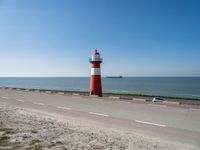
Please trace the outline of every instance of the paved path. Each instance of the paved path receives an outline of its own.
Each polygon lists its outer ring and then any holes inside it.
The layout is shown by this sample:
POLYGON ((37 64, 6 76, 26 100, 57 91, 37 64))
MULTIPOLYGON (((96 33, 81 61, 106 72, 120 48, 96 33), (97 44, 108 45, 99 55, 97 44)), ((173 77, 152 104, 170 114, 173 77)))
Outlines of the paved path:
POLYGON ((45 93, 20 91, 14 90, 10 90, 0 89, 0 103, 4 103, 17 106, 24 108, 30 108, 58 114, 90 120, 97 122, 105 126, 110 127, 116 127, 121 129, 125 129, 135 131, 139 133, 161 139, 166 140, 173 142, 184 143, 195 145, 200 147, 200 109, 169 107, 164 105, 146 104, 139 104, 116 100, 111 100, 104 98, 97 98, 66 95, 45 93))

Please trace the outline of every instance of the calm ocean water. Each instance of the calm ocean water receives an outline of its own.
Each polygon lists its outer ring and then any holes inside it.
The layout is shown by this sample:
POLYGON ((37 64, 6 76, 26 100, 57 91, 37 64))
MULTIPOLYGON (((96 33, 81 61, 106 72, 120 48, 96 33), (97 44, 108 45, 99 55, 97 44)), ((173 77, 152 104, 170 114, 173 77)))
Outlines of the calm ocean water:
MULTIPOLYGON (((103 92, 122 93, 142 94, 151 95, 170 96, 190 98, 195 98, 200 99, 200 77, 125 77, 121 79, 111 78, 102 78, 103 92)), ((26 88, 30 88, 58 90, 67 90, 88 91, 89 87, 89 78, 83 77, 68 77, 64 78, 58 77, 52 78, 0 78, 0 86, 26 88)))

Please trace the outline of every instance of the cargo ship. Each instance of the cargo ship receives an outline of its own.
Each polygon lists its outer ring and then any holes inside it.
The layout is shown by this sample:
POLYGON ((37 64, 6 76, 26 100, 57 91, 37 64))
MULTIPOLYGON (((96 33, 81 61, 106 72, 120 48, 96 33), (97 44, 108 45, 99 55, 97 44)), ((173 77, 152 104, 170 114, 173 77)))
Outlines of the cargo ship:
POLYGON ((106 78, 124 78, 121 76, 106 76, 106 78))

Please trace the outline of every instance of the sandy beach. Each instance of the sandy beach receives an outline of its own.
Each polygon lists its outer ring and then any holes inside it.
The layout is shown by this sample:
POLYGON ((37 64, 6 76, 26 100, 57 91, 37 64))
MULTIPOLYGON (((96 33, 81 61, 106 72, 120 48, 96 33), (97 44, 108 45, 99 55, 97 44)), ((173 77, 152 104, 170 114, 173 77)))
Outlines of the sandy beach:
POLYGON ((179 149, 176 146, 161 142, 135 134, 131 132, 126 132, 109 129, 91 124, 86 122, 77 121, 72 118, 65 119, 61 116, 53 114, 49 114, 32 110, 19 108, 2 104, 0 106, 0 149, 56 149, 77 150, 81 149, 90 150, 110 149, 115 150, 119 149, 122 150, 129 149, 158 150, 162 149, 166 150, 170 150, 179 149))

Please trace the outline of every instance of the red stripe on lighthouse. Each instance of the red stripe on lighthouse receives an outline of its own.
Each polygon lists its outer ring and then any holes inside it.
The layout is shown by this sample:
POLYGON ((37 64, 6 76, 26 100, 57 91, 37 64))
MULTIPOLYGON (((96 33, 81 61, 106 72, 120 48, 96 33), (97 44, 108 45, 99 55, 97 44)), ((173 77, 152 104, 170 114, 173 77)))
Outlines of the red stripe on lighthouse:
POLYGON ((100 63, 98 62, 93 62, 91 65, 92 68, 100 68, 100 63))

